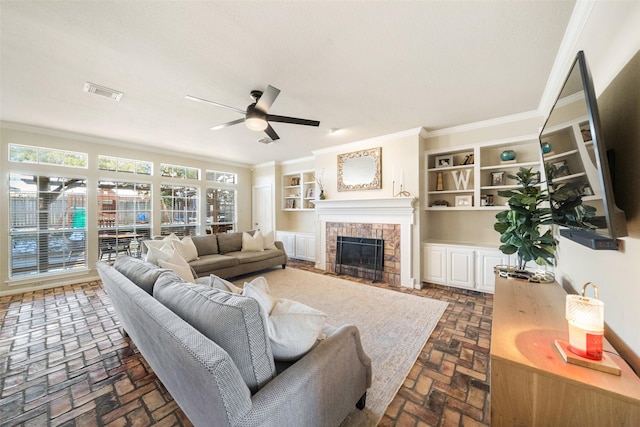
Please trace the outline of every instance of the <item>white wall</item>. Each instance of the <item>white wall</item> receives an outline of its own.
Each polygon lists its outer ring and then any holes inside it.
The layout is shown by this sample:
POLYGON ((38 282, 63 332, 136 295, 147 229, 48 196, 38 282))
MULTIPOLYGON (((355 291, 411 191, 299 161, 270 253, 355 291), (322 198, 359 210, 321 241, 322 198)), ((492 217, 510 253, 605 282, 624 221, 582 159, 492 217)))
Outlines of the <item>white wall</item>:
MULTIPOLYGON (((155 187, 168 179, 160 177, 158 173, 160 163, 168 163, 176 165, 201 168, 203 173, 207 169, 238 173, 237 200, 238 230, 251 229, 251 192, 252 178, 250 168, 246 166, 224 163, 211 159, 181 156, 179 153, 157 152, 136 149, 125 142, 102 140, 92 137, 13 124, 2 122, 0 126, 0 194, 4 195, 8 194, 8 170, 27 171, 56 175, 87 176, 88 242, 88 271, 56 275, 48 279, 38 278, 36 283, 31 280, 15 280, 9 283, 9 273, 8 258, 4 248, 9 248, 8 219, 9 203, 0 203, 0 218, 4 219, 4 225, 0 227, 0 254, 0 294, 15 293, 48 286, 82 282, 97 277, 94 267, 98 255, 96 210, 97 202, 97 181, 102 178, 121 177, 113 173, 97 170, 97 156, 100 154, 125 158, 153 161, 155 176, 136 179, 142 181, 151 181, 155 187), (20 144, 83 152, 89 155, 89 169, 80 169, 38 165, 24 165, 8 162, 8 143, 20 144)), ((153 234, 160 234, 160 204, 158 198, 154 203, 153 234)), ((205 181, 189 180, 188 185, 195 184, 205 189, 205 181)))
MULTIPOLYGON (((588 281, 598 284, 600 297, 605 305, 605 320, 608 326, 627 344, 636 355, 640 356, 640 278, 637 268, 640 263, 640 233, 632 231, 639 230, 640 219, 634 218, 633 223, 628 225, 631 235, 622 239, 624 248, 619 251, 599 251, 591 250, 561 238, 559 243, 557 272, 559 281, 578 290, 588 281)), ((637 26, 640 21, 640 2, 612 2, 602 1, 596 3, 574 51, 584 50, 593 78, 597 96, 601 95, 629 61, 640 49, 640 31, 637 26)), ((640 196, 640 178, 634 183, 625 183, 633 190, 633 194, 624 196, 634 197, 635 207, 640 196)), ((637 170, 640 159, 637 149, 624 151, 617 149, 618 155, 627 156, 634 152, 636 157, 630 161, 637 170)), ((638 128, 640 118, 637 116, 617 125, 638 128)), ((640 143, 640 132, 636 131, 629 143, 637 147, 640 143)), ((628 89, 639 93, 637 74, 635 84, 628 89)), ((635 98, 636 104, 640 98, 637 94, 635 98)))

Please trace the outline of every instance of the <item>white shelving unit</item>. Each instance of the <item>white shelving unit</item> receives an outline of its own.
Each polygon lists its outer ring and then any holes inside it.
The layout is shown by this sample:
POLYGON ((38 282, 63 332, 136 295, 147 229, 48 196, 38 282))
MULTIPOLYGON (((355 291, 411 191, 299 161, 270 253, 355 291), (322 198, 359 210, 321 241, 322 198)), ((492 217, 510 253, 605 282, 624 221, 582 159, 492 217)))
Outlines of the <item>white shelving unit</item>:
POLYGON ((315 173, 311 170, 292 173, 287 173, 282 176, 282 195, 283 193, 282 209, 286 211, 295 211, 314 210, 315 207, 314 202, 316 198, 315 191, 315 173))
POLYGON ((425 190, 426 210, 500 210, 505 209, 506 200, 496 194, 501 190, 517 188, 517 183, 507 177, 516 174, 520 167, 532 168, 537 172, 541 171, 541 155, 537 135, 528 135, 523 137, 489 142, 473 146, 434 150, 425 153, 425 163, 427 167, 425 190), (516 152, 516 160, 503 162, 500 155, 504 150, 512 150, 516 152), (449 160, 446 166, 439 166, 442 159, 449 160), (494 176, 502 176, 500 181, 494 180, 494 176))

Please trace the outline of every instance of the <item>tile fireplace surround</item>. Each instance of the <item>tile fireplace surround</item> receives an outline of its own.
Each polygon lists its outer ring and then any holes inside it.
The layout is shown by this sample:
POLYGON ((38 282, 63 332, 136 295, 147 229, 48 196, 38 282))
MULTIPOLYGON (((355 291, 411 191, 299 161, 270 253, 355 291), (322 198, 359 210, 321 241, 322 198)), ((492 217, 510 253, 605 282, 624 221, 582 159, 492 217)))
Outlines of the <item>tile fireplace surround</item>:
POLYGON ((317 221, 317 235, 320 241, 316 267, 328 271, 335 271, 336 238, 338 234, 353 237, 362 237, 381 238, 385 240, 385 258, 384 281, 392 285, 399 285, 412 288, 419 287, 419 283, 413 276, 413 227, 415 223, 415 208, 416 198, 392 198, 390 199, 337 200, 319 200, 315 202, 317 221))

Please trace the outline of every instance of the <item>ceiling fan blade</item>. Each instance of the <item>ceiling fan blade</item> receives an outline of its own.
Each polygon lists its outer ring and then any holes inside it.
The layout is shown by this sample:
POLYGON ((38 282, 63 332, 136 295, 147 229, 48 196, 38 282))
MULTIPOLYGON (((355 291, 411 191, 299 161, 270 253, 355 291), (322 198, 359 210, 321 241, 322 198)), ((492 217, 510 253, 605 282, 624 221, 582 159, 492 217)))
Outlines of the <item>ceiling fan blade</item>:
POLYGON ((256 104, 255 108, 265 113, 266 113, 273 103, 279 94, 280 90, 270 85, 268 85, 266 89, 260 97, 256 104))
POLYGON ((243 123, 245 120, 245 118, 241 118, 236 120, 218 125, 215 126, 210 128, 212 130, 219 130, 236 124, 243 123))
POLYGON ((269 121, 284 123, 303 125, 312 126, 319 126, 320 122, 315 120, 311 120, 291 117, 277 115, 273 115, 267 114, 265 118, 269 121))
POLYGON ((271 126, 272 125, 268 125, 266 129, 265 128, 265 133, 274 141, 280 139, 278 135, 275 131, 271 126))
POLYGON ((247 111, 240 109, 222 104, 204 99, 196 97, 190 95, 186 95, 185 98, 191 100, 205 103, 224 108, 237 112, 244 115, 247 111))

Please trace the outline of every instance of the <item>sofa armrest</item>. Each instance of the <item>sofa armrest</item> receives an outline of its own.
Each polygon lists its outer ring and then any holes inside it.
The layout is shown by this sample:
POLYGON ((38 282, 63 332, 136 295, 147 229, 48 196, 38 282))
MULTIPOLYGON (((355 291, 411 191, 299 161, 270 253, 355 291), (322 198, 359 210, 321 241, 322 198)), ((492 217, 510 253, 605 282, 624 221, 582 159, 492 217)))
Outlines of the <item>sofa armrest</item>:
POLYGON ((371 383, 371 361, 362 348, 358 328, 352 325, 343 325, 306 355, 266 385, 252 397, 252 410, 235 425, 248 427, 263 426, 303 425, 310 426, 338 425, 355 406, 371 383))
POLYGON ((281 250, 285 256, 285 261, 283 264, 283 265, 287 263, 288 257, 285 250, 284 245, 282 241, 275 241, 274 243, 277 249, 281 250))

